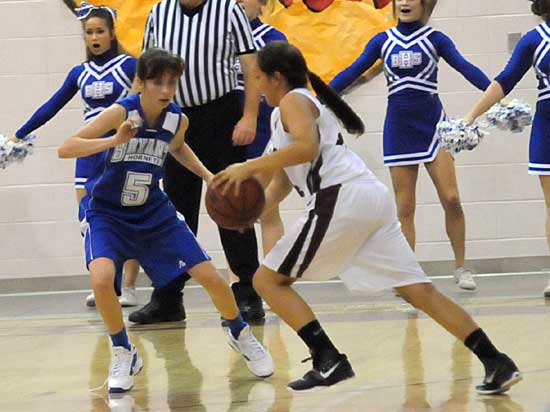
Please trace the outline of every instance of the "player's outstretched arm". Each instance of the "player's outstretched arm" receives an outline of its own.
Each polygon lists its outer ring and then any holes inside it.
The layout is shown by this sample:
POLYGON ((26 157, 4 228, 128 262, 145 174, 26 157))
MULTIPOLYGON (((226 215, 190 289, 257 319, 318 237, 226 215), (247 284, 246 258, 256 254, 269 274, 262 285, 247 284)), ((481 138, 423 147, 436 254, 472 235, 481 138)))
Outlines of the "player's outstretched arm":
POLYGON ((141 124, 141 119, 126 119, 126 110, 118 104, 114 104, 103 112, 91 122, 80 129, 72 136, 67 139, 58 149, 58 156, 61 158, 72 158, 83 157, 98 153, 129 141, 136 134, 138 129, 141 124), (118 130, 113 136, 104 138, 99 138, 113 130, 118 130))
POLYGON ((187 144, 185 141, 185 135, 188 125, 188 117, 182 116, 180 127, 170 145, 170 152, 175 159, 186 168, 204 180, 208 183, 212 180, 213 174, 207 169, 194 152, 187 144))

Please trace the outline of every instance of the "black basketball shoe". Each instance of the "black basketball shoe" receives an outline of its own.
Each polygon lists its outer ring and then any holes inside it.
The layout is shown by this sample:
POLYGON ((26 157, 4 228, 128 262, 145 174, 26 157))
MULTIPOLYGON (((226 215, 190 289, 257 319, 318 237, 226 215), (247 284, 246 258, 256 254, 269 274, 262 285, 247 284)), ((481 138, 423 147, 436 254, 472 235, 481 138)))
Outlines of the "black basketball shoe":
POLYGON ((523 378, 518 368, 512 360, 507 355, 500 353, 496 358, 485 360, 484 364, 485 368, 485 377, 482 384, 476 386, 477 393, 483 395, 498 394, 506 392, 511 386, 519 382, 523 378))
POLYGON ((309 371, 300 379, 293 381, 288 384, 288 389, 295 392, 302 392, 313 391, 328 387, 355 376, 355 374, 345 354, 337 354, 339 355, 318 361, 313 357, 313 368, 309 371))
POLYGON ((186 316, 185 310, 182 299, 183 293, 177 290, 171 290, 155 289, 152 294, 150 302, 138 310, 131 313, 128 318, 131 322, 142 324, 151 324, 163 322, 175 322, 185 320, 186 316))

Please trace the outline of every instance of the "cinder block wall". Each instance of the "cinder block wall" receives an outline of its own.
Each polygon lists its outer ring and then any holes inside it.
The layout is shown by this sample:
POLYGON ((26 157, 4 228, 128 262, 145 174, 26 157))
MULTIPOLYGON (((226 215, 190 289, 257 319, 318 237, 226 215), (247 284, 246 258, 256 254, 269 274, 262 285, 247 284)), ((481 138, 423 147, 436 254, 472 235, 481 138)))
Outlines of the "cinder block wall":
MULTIPOLYGON (((72 182, 74 161, 61 161, 56 158, 56 147, 82 123, 81 102, 76 97, 56 118, 40 130, 36 153, 24 163, 0 171, 0 279, 85 274, 82 243, 76 216, 77 210, 72 182)), ((518 135, 493 132, 477 151, 457 155, 457 173, 467 219, 468 257, 474 259, 546 255, 544 236, 544 205, 537 178, 527 175, 528 132, 518 135)), ((79 23, 59 0, 8 1, 0 0, 0 14, 3 18, 0 27, 0 132, 13 133, 60 85, 71 67, 84 59, 84 50, 79 23)), ((513 0, 442 0, 438 6, 431 24, 450 35, 464 54, 494 78, 507 60, 507 32, 525 32, 539 23, 530 13, 528 2, 513 0)), ((383 181, 390 185, 389 174, 381 159, 381 133, 386 104, 385 82, 381 76, 349 94, 347 98, 366 119, 369 133, 357 140, 348 137, 348 143, 355 148, 383 181)), ((453 256, 445 235, 443 213, 429 178, 423 170, 419 178, 417 220, 419 258, 424 261, 450 260, 453 256)), ((480 93, 442 61, 440 65, 441 95, 449 115, 462 115, 480 93)), ((199 238, 219 267, 226 267, 215 227, 203 213, 199 238)), ((514 94, 532 103, 536 100, 534 76, 530 72, 514 94)), ((298 216, 302 201, 294 195, 284 203, 284 221, 291 222, 298 216)))

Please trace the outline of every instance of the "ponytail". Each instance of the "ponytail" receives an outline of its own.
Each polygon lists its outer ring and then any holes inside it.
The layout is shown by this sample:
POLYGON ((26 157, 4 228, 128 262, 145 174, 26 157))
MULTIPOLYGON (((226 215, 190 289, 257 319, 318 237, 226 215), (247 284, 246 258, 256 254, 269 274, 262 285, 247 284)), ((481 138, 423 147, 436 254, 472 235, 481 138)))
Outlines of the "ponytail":
POLYGON ((345 129, 350 133, 359 135, 365 133, 365 126, 362 120, 348 104, 330 87, 317 75, 309 70, 308 72, 308 77, 311 85, 318 97, 337 117, 343 124, 345 129))
POLYGON ((365 129, 363 122, 350 106, 339 97, 334 90, 327 85, 315 74, 308 70, 306 62, 300 50, 294 46, 284 41, 274 41, 261 49, 257 55, 259 68, 263 72, 271 76, 278 71, 285 79, 291 89, 300 88, 306 88, 308 79, 320 100, 328 106, 342 123, 348 132, 354 134, 363 134, 365 129))

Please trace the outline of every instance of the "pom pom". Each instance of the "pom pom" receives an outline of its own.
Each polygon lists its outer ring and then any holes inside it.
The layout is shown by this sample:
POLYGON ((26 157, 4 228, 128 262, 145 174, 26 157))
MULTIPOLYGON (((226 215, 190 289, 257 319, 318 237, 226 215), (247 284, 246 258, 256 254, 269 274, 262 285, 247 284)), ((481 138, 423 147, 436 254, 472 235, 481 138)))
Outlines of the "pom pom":
POLYGON ((458 153, 464 150, 472 150, 480 144, 486 132, 482 130, 477 123, 470 124, 466 124, 463 119, 458 119, 448 118, 438 123, 437 128, 437 132, 441 146, 450 152, 454 153, 458 153))
POLYGON ((4 169, 11 164, 17 162, 22 162, 25 158, 33 153, 34 143, 36 136, 31 133, 16 143, 1 135, 0 136, 0 168, 4 169))
POLYGON ((525 127, 531 125, 532 121, 532 109, 527 103, 514 99, 509 104, 505 105, 498 103, 493 106, 487 113, 487 119, 490 125, 499 129, 512 131, 514 133, 519 133, 523 131, 525 127))

